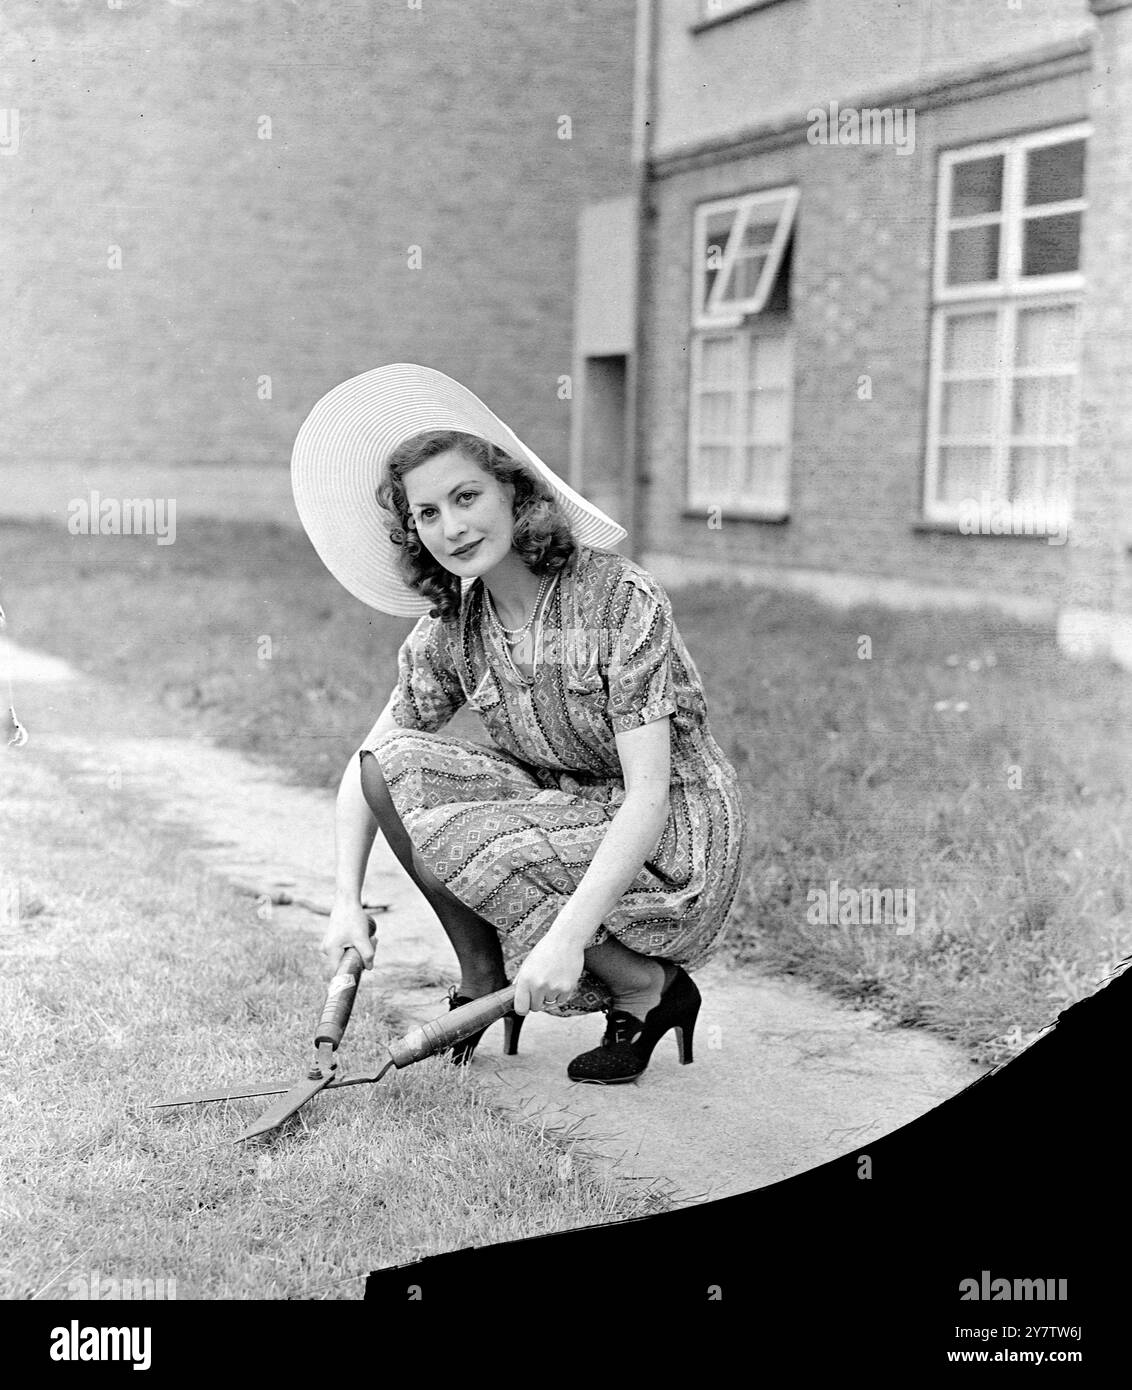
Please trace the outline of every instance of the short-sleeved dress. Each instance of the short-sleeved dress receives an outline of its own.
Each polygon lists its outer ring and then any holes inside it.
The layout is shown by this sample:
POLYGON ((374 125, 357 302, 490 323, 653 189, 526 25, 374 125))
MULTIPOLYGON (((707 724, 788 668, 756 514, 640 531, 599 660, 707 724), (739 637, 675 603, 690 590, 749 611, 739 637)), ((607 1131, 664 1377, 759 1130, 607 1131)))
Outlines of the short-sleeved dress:
MULTIPOLYGON (((395 804, 418 853, 450 890, 498 929, 509 974, 547 931, 581 880, 626 794, 614 734, 670 715, 670 815, 640 871, 588 944, 599 944, 608 932, 636 951, 695 968, 720 944, 738 886, 746 837, 746 818, 736 772, 710 732, 702 680, 673 621, 670 600, 659 582, 634 562, 615 552, 580 545, 552 583, 538 629, 539 659, 531 679, 522 673, 486 615, 482 579, 466 588, 457 620, 421 618, 400 647, 392 713, 400 726, 372 743, 395 804), (494 747, 438 732, 466 701, 480 714, 494 747)), ((600 1010, 611 1002, 605 985, 587 970, 570 999, 547 1011, 564 1016, 600 1010)))

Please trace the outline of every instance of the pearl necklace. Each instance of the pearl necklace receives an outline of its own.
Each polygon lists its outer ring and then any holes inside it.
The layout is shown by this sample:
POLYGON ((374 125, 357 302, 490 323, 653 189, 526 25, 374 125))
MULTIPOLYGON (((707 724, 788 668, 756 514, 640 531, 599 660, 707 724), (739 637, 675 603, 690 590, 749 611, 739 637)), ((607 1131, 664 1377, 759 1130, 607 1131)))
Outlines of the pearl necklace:
MULTIPOLYGON (((537 615, 540 615, 540 605, 544 594, 557 578, 557 573, 552 581, 544 574, 531 615, 520 629, 505 629, 497 616, 489 591, 484 585, 484 591, 489 619, 505 645, 514 644, 521 640, 530 629, 537 615)), ((536 642, 533 654, 531 676, 527 680, 533 684, 538 672, 541 643, 536 642)), ((518 670, 513 659, 511 663, 517 674, 522 675, 518 670)))
POLYGON ((503 626, 498 616, 489 590, 485 587, 488 614, 497 631, 511 644, 517 643, 530 629, 537 614, 549 580, 549 575, 543 574, 536 600, 529 618, 520 628, 510 629, 503 626))

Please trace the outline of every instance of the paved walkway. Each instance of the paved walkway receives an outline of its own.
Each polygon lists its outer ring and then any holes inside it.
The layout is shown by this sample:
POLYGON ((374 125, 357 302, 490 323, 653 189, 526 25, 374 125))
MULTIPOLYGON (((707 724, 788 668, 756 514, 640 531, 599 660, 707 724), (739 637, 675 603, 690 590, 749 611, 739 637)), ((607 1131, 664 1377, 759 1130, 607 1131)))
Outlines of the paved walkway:
MULTIPOLYGON (((761 1187, 861 1147, 935 1106, 981 1075, 954 1047, 921 1031, 879 1029, 874 1014, 844 1009, 807 984, 714 963, 696 975, 704 997, 691 1067, 678 1066, 674 1037, 662 1039, 647 1073, 637 1084, 611 1088, 575 1086, 563 1074, 568 1059, 598 1042, 603 1021, 599 1015, 564 1021, 537 1014, 526 1019, 518 1058, 502 1057, 500 1024, 487 1033, 473 1063, 473 1073, 499 1099, 541 1122, 573 1127, 589 1152, 624 1177, 660 1182, 678 1199, 720 1197, 761 1187)), ((332 887, 333 795, 283 784, 271 770, 203 740, 176 735, 165 711, 123 719, 112 691, 75 677, 61 662, 8 647, 20 715, 31 736, 23 750, 2 750, 5 778, 19 778, 24 759, 62 779, 104 779, 108 765, 120 769, 123 789, 145 798, 157 813, 186 827, 213 870, 254 886, 286 885, 291 894, 328 902, 332 887)), ((380 838, 371 859, 366 893, 393 906, 380 916, 376 968, 389 981, 429 973, 455 979, 455 959, 428 904, 380 838)), ((396 1000, 412 1018, 435 1017, 441 988, 404 989, 396 1000)), ((296 907, 276 908, 320 936, 326 920, 296 907)), ((350 1056, 347 1034, 343 1066, 363 1066, 373 1059, 350 1056)))

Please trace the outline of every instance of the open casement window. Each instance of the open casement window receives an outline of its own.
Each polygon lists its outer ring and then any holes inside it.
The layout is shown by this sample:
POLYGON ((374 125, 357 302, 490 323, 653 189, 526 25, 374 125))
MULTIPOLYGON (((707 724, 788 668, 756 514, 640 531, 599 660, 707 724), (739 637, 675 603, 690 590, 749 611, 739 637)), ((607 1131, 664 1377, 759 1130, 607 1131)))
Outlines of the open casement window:
POLYGON ((792 413, 793 339, 786 323, 767 321, 755 328, 705 333, 693 338, 687 504, 690 509, 708 511, 714 508, 732 515, 778 520, 787 514, 792 413))
POLYGON ((1067 523, 1071 501, 1069 479, 1077 429, 1081 302, 1084 288, 1081 257, 1086 126, 1078 125, 945 154, 941 160, 930 369, 925 514, 929 520, 953 524, 980 505, 1020 507, 1048 530, 1067 523))
POLYGON ((695 212, 695 243, 696 289, 693 319, 695 328, 738 327, 746 316, 761 313, 775 284, 790 237, 798 201, 798 188, 784 187, 702 205, 695 212))

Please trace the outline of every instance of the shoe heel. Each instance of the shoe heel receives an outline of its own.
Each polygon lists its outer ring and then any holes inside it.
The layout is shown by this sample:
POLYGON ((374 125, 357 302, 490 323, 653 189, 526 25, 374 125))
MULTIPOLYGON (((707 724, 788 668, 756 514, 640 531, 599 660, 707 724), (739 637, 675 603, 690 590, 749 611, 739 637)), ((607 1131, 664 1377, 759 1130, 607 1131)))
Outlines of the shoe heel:
POLYGON ((681 1065, 691 1064, 694 1059, 693 1052, 694 1032, 699 1010, 699 1002, 684 1021, 675 1025, 674 1029, 676 1037, 679 1061, 681 1065))
POLYGON ((524 1016, 512 1012, 504 1016, 504 1038, 503 1055, 510 1056, 517 1055, 520 1032, 524 1021, 524 1016))

